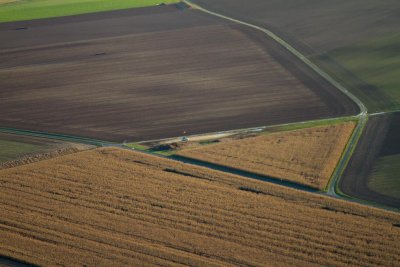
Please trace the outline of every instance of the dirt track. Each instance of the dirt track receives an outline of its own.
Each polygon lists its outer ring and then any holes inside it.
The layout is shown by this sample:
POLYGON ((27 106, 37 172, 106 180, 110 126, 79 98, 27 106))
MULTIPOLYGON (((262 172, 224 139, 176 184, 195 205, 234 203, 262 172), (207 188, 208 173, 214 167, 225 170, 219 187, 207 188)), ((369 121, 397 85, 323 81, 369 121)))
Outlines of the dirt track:
POLYGON ((398 32, 400 3, 396 0, 388 0, 384 1, 376 0, 354 0, 350 2, 346 0, 329 1, 325 0, 318 1, 308 0, 247 0, 245 6, 241 0, 192 0, 196 3, 212 10, 266 27, 272 30, 294 45, 305 54, 311 55, 331 50, 360 41, 366 40, 388 34, 394 34, 398 32))
MULTIPOLYGON (((388 115, 370 117, 366 127, 357 147, 339 183, 339 187, 341 191, 348 195, 382 204, 399 208, 400 206, 400 198, 395 198, 381 194, 372 190, 368 187, 368 183, 375 164, 380 157, 400 153, 399 142, 394 142, 394 139, 398 139, 398 133, 400 132, 392 127, 394 118, 388 115)), ((397 121, 399 121, 400 116, 397 116, 397 121)))
MULTIPOLYGON (((282 38, 330 74, 352 92, 356 94, 371 110, 377 111, 386 110, 390 107, 396 109, 396 101, 377 84, 357 76, 359 73, 352 73, 345 62, 333 57, 332 52, 342 48, 351 47, 356 44, 372 42, 398 34, 400 22, 400 2, 396 0, 383 1, 379 0, 354 0, 350 1, 342 0, 331 1, 325 0, 318 1, 312 0, 248 0, 244 6, 242 0, 191 0, 207 9, 269 29, 282 38)), ((361 60, 359 54, 353 60, 361 60)), ((380 48, 386 51, 390 46, 380 48)), ((376 73, 382 71, 377 68, 376 73)))
POLYGON ((251 30, 221 22, 195 11, 187 10, 182 11, 172 7, 165 6, 141 9, 118 11, 45 20, 0 24, 0 43, 0 97, 2 101, 0 108, 0 125, 5 126, 78 135, 113 141, 135 141, 178 136, 184 131, 193 134, 353 114, 357 112, 356 106, 335 89, 297 61, 288 53, 261 34, 251 30))

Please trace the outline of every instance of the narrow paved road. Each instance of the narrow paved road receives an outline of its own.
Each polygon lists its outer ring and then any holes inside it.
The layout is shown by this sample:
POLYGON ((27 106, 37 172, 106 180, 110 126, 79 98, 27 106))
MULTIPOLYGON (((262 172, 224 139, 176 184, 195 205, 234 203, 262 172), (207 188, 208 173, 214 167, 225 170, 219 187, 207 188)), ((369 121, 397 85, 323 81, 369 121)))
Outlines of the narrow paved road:
POLYGON ((358 142, 368 119, 368 111, 366 107, 362 102, 362 101, 349 91, 341 84, 334 79, 328 74, 312 62, 304 55, 284 40, 269 30, 265 28, 249 23, 221 14, 211 11, 191 2, 190 0, 183 0, 184 3, 193 8, 214 16, 234 22, 263 32, 268 36, 284 47, 298 58, 305 64, 351 99, 359 106, 360 112, 358 115, 359 121, 353 133, 338 165, 334 173, 327 189, 327 194, 336 197, 341 197, 336 192, 336 187, 339 180, 346 167, 358 142))

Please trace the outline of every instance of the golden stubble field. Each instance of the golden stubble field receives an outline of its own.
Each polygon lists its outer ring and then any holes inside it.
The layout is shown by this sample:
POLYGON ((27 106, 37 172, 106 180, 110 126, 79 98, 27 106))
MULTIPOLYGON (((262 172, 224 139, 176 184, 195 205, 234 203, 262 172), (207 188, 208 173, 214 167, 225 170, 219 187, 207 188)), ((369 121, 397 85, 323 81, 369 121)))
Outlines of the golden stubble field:
POLYGON ((400 261, 400 230, 398 226, 400 215, 345 202, 315 194, 307 193, 177 162, 148 155, 115 148, 102 148, 78 153, 18 167, 0 171, 0 254, 40 265, 130 265, 199 266, 244 265, 258 266, 271 264, 312 266, 316 265, 335 266, 356 265, 360 266, 395 265, 400 261))
POLYGON ((296 182, 319 189, 325 188, 341 156, 355 125, 352 121, 345 123, 290 131, 264 135, 219 143, 207 146, 185 149, 176 153, 179 155, 208 162, 239 169, 268 176, 279 178, 296 182))

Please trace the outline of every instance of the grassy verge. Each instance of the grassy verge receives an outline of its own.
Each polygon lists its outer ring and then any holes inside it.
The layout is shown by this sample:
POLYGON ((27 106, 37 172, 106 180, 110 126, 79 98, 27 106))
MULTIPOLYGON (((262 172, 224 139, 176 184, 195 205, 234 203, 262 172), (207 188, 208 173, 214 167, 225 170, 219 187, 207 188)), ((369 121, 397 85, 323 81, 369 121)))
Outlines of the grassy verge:
MULTIPOLYGON (((342 155, 339 161, 337 166, 332 175, 330 180, 325 189, 325 191, 328 191, 331 186, 333 185, 335 193, 339 195, 344 196, 339 187, 339 180, 340 180, 352 157, 359 141, 367 124, 368 120, 366 120, 363 124, 359 130, 359 134, 356 133, 357 129, 360 125, 356 125, 356 126, 345 148, 342 153, 342 155), (346 151, 348 151, 352 142, 353 138, 355 138, 353 146, 349 152, 349 155, 345 162, 343 162, 344 166, 343 170, 338 170, 340 169, 340 165, 346 155, 346 151), (333 177, 337 176, 338 178, 336 179, 333 177), (334 186, 332 183, 335 183, 334 186)), ((360 121, 358 121, 358 124, 363 123, 360 121)))
POLYGON ((323 120, 310 121, 306 122, 296 123, 286 125, 270 127, 266 128, 261 134, 268 134, 277 132, 290 131, 314 127, 331 125, 352 121, 357 121, 358 119, 354 117, 341 117, 339 118, 335 118, 323 120))
MULTIPOLYGON (((333 125, 346 122, 353 121, 357 121, 358 119, 354 117, 342 117, 338 118, 335 118, 323 120, 310 121, 306 122, 296 123, 285 125, 268 127, 264 130, 255 135, 267 135, 273 133, 284 132, 316 127, 323 126, 333 125)), ((213 139, 207 140, 189 142, 187 146, 177 146, 177 149, 160 149, 154 144, 150 145, 146 145, 135 143, 130 143, 124 145, 128 147, 139 151, 166 156, 171 156, 177 153, 181 149, 189 148, 193 145, 198 146, 205 146, 212 145, 217 143, 215 138, 211 138, 213 139)), ((227 137, 229 138, 245 138, 248 133, 240 133, 227 137)), ((253 134, 250 136, 254 136, 253 134)))
POLYGON ((28 1, 15 1, 3 4, 0 4, 0 22, 7 22, 25 20, 54 17, 64 16, 88 13, 103 11, 150 6, 154 6, 163 3, 167 4, 179 2, 178 0, 56 0, 32 0, 28 1))

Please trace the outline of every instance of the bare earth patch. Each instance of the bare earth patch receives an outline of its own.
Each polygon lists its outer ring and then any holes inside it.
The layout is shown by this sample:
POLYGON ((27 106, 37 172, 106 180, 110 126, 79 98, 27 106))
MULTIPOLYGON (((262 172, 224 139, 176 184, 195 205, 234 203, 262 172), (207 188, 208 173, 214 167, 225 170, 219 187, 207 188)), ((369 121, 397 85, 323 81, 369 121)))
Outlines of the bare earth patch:
POLYGON ((190 135, 219 131, 354 114, 356 106, 336 89, 303 65, 284 49, 253 30, 220 21, 191 9, 180 10, 173 6, 161 6, 149 8, 114 11, 50 19, 0 24, 0 100, 0 124, 5 127, 82 136, 111 141, 140 141, 180 136, 184 130, 190 135))
POLYGON ((239 169, 268 176, 279 178, 296 182, 319 189, 325 188, 338 162, 350 136, 354 128, 354 122, 347 122, 347 123, 304 129, 293 131, 277 133, 248 138, 185 150, 178 152, 179 155, 239 169))

